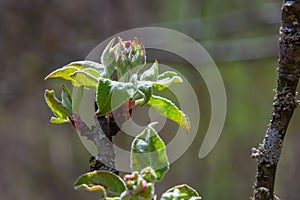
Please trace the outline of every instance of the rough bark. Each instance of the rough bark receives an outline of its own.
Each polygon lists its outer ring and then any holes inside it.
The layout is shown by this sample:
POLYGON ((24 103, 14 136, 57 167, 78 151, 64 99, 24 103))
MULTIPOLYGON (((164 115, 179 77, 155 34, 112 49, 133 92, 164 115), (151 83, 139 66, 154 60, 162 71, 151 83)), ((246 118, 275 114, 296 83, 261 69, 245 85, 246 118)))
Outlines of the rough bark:
MULTIPOLYGON (((107 170, 113 172, 117 174, 119 173, 115 168, 115 153, 114 151, 112 137, 117 135, 120 130, 120 126, 131 116, 132 108, 128 105, 129 110, 125 109, 121 106, 114 111, 102 116, 94 115, 95 121, 95 126, 88 127, 85 122, 80 119, 80 117, 74 114, 69 118, 75 128, 79 132, 81 136, 85 136, 86 138, 94 143, 98 150, 98 154, 90 157, 89 162, 90 171, 99 170, 107 170)), ((95 102, 95 110, 99 109, 98 108, 95 102)), ((130 100, 124 104, 124 105, 130 102, 130 100)))
POLYGON ((106 117, 106 116, 95 118, 95 126, 88 127, 85 122, 80 119, 80 117, 73 115, 71 119, 73 125, 79 132, 81 136, 85 136, 86 138, 94 143, 97 148, 98 152, 97 156, 92 156, 90 159, 90 167, 91 171, 102 169, 106 169, 110 171, 114 171, 115 163, 115 154, 112 141, 112 136, 116 135, 120 129, 115 122, 113 117, 106 117))
POLYGON ((299 23, 300 15, 300 0, 290 1, 284 0, 281 9, 281 21, 279 47, 279 57, 278 74, 276 94, 273 100, 272 116, 263 141, 258 148, 252 148, 252 155, 256 160, 258 164, 257 168, 256 181, 254 188, 252 199, 255 200, 268 200, 279 199, 274 194, 274 186, 276 174, 276 171, 282 148, 283 143, 287 128, 294 111, 297 106, 296 90, 298 83, 300 72, 300 27, 299 23))

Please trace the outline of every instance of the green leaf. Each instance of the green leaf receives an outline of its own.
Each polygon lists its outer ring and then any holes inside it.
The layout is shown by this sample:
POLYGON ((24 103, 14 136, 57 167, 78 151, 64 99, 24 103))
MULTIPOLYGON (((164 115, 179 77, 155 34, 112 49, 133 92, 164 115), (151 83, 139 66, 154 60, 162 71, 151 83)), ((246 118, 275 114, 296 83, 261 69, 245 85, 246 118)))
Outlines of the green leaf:
POLYGON ((100 78, 98 85, 97 91, 96 94, 96 101, 98 108, 97 114, 103 115, 110 111, 111 110, 110 105, 111 97, 110 95, 112 86, 111 85, 111 81, 108 79, 104 79, 100 78))
POLYGON ((152 95, 152 86, 151 82, 147 81, 141 82, 142 81, 138 81, 138 92, 142 94, 144 102, 143 100, 143 103, 140 105, 143 105, 147 103, 150 99, 152 95))
POLYGON ((97 87, 98 83, 98 82, 97 78, 90 74, 85 71, 77 71, 72 74, 69 76, 73 79, 72 80, 73 85, 78 87, 81 86, 85 86, 86 88, 95 89, 97 87))
POLYGON ((163 80, 167 78, 171 78, 178 75, 177 74, 177 73, 173 71, 167 71, 163 72, 163 73, 158 75, 158 79, 156 80, 163 80))
POLYGON ((135 89, 132 83, 127 83, 114 81, 104 78, 100 78, 96 94, 96 100, 98 107, 97 115, 105 115, 106 113, 114 110, 120 106, 126 101, 134 94, 135 90, 135 89))
POLYGON ((103 73, 105 69, 104 66, 98 63, 91 61, 76 61, 78 62, 73 62, 69 64, 68 65, 58 69, 49 74, 45 79, 52 78, 63 78, 63 79, 72 81, 73 85, 78 86, 83 85, 89 88, 91 87, 95 87, 96 84, 97 86, 97 79, 102 76, 103 73))
POLYGON ((65 123, 69 123, 70 121, 66 119, 57 118, 53 117, 51 117, 50 122, 54 124, 60 124, 65 123))
POLYGON ((54 90, 45 90, 45 99, 47 104, 54 114, 56 116, 59 118, 63 119, 66 118, 72 114, 72 111, 67 108, 56 98, 54 90))
POLYGON ((172 188, 167 191, 162 195, 161 200, 200 200, 202 199, 199 195, 194 189, 189 186, 185 184, 181 185, 179 185, 172 188))
POLYGON ((66 86, 62 84, 61 86, 62 90, 61 94, 62 104, 70 111, 72 111, 72 98, 70 92, 66 86))
POLYGON ((45 80, 49 78, 62 78, 66 80, 71 80, 72 82, 73 78, 69 76, 77 71, 78 71, 78 69, 74 67, 63 67, 61 68, 60 68, 52 72, 47 76, 46 75, 45 80))
POLYGON ((116 39, 117 38, 113 38, 108 44, 103 51, 102 55, 101 56, 101 63, 107 67, 115 60, 114 49, 115 51, 116 46, 113 48, 112 48, 114 43, 116 39))
POLYGON ((107 67, 103 76, 103 78, 107 78, 113 80, 117 80, 118 77, 117 72, 115 68, 115 63, 113 63, 107 67))
POLYGON ((83 71, 86 73, 91 75, 97 79, 101 77, 101 74, 96 70, 91 68, 87 68, 82 70, 83 71))
POLYGON ((178 76, 176 72, 170 71, 166 71, 158 76, 158 80, 157 81, 153 83, 153 88, 157 90, 162 90, 168 87, 174 83, 182 83, 183 81, 180 76, 178 76))
POLYGON ((106 171, 94 171, 85 174, 79 177, 74 184, 74 188, 77 190, 81 190, 94 191, 100 192, 105 198, 106 196, 113 197, 120 196, 122 192, 124 192, 126 188, 124 183, 122 179, 118 176, 110 172, 106 171))
POLYGON ((135 86, 137 86, 138 80, 138 74, 132 74, 132 75, 129 82, 130 82, 135 86))
POLYGON ((73 92, 75 95, 74 94, 75 98, 74 100, 73 98, 73 102, 72 106, 74 111, 77 112, 79 109, 80 105, 83 95, 84 91, 84 87, 82 86, 78 87, 77 89, 73 88, 73 92))
POLYGON ((141 74, 141 80, 146 81, 152 81, 154 82, 158 80, 158 63, 156 59, 154 63, 152 66, 152 67, 145 71, 141 74))
POLYGON ((102 197, 106 197, 107 196, 105 188, 99 185, 91 186, 85 185, 87 184, 81 184, 83 185, 76 186, 75 189, 78 190, 83 190, 91 192, 98 192, 100 193, 102 197))
POLYGON ((117 50, 118 46, 118 45, 113 46, 114 43, 116 38, 113 38, 108 44, 104 50, 101 56, 101 62, 105 67, 105 71, 102 77, 112 79, 113 74, 115 70, 116 66, 117 65, 115 61, 116 59, 115 51, 117 50))
POLYGON ((104 65, 93 61, 86 60, 82 61, 76 61, 71 63, 64 67, 74 67, 80 70, 89 69, 93 69, 99 73, 97 74, 102 74, 104 72, 105 68, 105 66, 104 65))
MULTIPOLYGON (((144 65, 137 65, 139 66, 134 66, 136 67, 132 68, 128 71, 121 77, 120 77, 119 81, 121 81, 125 82, 128 78, 129 77, 131 77, 132 80, 132 76, 138 75, 137 74, 139 71, 140 70, 144 67, 146 66, 144 65)), ((131 83, 131 80, 130 81, 131 83)))
POLYGON ((169 164, 166 152, 166 148, 164 143, 161 139, 158 134, 153 127, 156 123, 150 123, 144 131, 135 138, 132 144, 131 151, 131 167, 132 171, 140 171, 147 167, 151 167, 155 172, 158 181, 162 179, 163 175, 167 172, 169 168, 169 164))
MULTIPOLYGON (((171 120, 175 122, 179 125, 188 133, 189 133, 190 126, 190 122, 187 116, 171 101, 165 98, 158 96, 152 95, 151 99, 146 103, 153 108, 161 115, 166 117, 171 120)), ((134 103, 136 103, 136 105, 142 104, 143 100, 138 100, 134 103)))

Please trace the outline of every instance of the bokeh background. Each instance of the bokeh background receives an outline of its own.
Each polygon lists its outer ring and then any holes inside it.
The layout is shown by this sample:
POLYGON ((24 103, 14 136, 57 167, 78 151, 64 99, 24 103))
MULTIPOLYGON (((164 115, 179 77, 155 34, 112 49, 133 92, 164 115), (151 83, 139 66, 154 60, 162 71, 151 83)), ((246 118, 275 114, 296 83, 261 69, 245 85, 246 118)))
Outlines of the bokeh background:
MULTIPOLYGON (((211 153, 203 159, 198 159, 198 152, 210 119, 210 100, 205 84, 201 78, 194 78, 188 67, 184 68, 184 64, 161 56, 162 63, 175 66, 181 66, 182 73, 190 74, 190 81, 196 84, 200 101, 201 117, 199 132, 193 144, 181 158, 171 165, 171 169, 157 188, 159 194, 175 184, 188 183, 198 191, 204 199, 214 199, 233 200, 248 199, 251 194, 256 171, 256 163, 250 156, 251 148, 258 145, 264 135, 271 111, 273 92, 276 82, 276 73, 278 54, 278 31, 280 24, 280 1, 270 0, 263 1, 233 0, 224 1, 212 0, 172 0, 167 1, 109 0, 46 0, 19 1, 15 0, 0 0, 0 165, 0 199, 14 200, 18 199, 43 200, 64 199, 98 199, 96 194, 73 190, 73 183, 79 175, 88 170, 88 160, 90 155, 83 146, 77 134, 70 125, 55 125, 48 123, 51 113, 44 102, 43 95, 45 88, 58 89, 59 83, 54 80, 44 81, 44 77, 51 71, 58 67, 75 60, 81 60, 100 42, 119 32, 138 27, 155 26, 169 28, 185 33, 202 44, 215 61, 223 77, 228 99, 228 106, 226 123, 219 141, 211 153)), ((297 200, 300 187, 300 139, 298 122, 300 114, 297 110, 289 128, 278 171, 276 192, 282 199, 297 200)), ((175 129, 171 127, 163 132, 175 129)), ((151 59, 151 50, 148 55, 151 59)))

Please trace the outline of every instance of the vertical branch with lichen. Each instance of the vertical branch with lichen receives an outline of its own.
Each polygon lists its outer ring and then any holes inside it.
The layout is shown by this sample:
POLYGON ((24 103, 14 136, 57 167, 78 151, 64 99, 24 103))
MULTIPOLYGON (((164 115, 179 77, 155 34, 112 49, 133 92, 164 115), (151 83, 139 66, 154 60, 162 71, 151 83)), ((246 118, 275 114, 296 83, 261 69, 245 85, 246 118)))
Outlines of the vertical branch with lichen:
POLYGON ((300 72, 300 27, 299 23, 300 15, 300 0, 289 1, 284 0, 281 9, 281 21, 279 47, 279 55, 278 76, 276 92, 273 102, 272 114, 270 122, 263 141, 258 148, 252 148, 252 157, 254 157, 258 163, 256 178, 252 199, 255 200, 268 200, 279 199, 274 194, 274 186, 276 174, 276 171, 280 156, 284 139, 290 120, 297 105, 296 90, 298 83, 300 72))

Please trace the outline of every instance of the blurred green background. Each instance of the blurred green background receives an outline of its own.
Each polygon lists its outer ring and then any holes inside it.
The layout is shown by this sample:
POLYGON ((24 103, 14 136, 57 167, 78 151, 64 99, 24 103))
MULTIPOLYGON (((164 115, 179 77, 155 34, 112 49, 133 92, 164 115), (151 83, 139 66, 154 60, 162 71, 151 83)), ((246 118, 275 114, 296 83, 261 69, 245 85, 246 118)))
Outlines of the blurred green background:
MULTIPOLYGON (((181 64, 166 60, 166 64, 182 67, 184 73, 191 76, 190 81, 199 84, 197 88, 201 111, 200 129, 194 143, 181 158, 171 165, 171 169, 157 188, 158 194, 175 184, 188 183, 198 191, 204 199, 214 199, 233 200, 248 199, 251 193, 256 171, 256 162, 250 158, 251 148, 257 145, 262 140, 269 119, 276 82, 276 75, 278 48, 278 31, 280 24, 280 1, 270 0, 262 1, 230 0, 226 1, 210 0, 172 0, 167 1, 109 0, 75 0, 71 1, 61 0, 32 0, 28 1, 0 0, 0 68, 0 172, 1 176, 0 187, 0 199, 12 200, 17 199, 43 200, 64 199, 98 199, 96 194, 73 190, 73 183, 79 175, 88 170, 89 154, 83 146, 77 134, 70 125, 54 125, 49 123, 51 113, 43 99, 44 89, 59 88, 56 80, 43 81, 44 77, 51 71, 58 67, 75 60, 81 60, 100 42, 121 31, 144 26, 156 26, 168 28, 183 32, 201 43, 213 58, 222 74, 227 94, 228 106, 226 123, 219 141, 211 153, 203 159, 198 159, 198 152, 210 119, 210 100, 206 87, 201 78, 195 79, 190 71, 181 64)), ((300 118, 300 113, 296 112, 289 128, 278 171, 276 192, 282 199, 297 200, 300 186, 300 163, 299 128, 297 122, 300 118)))

